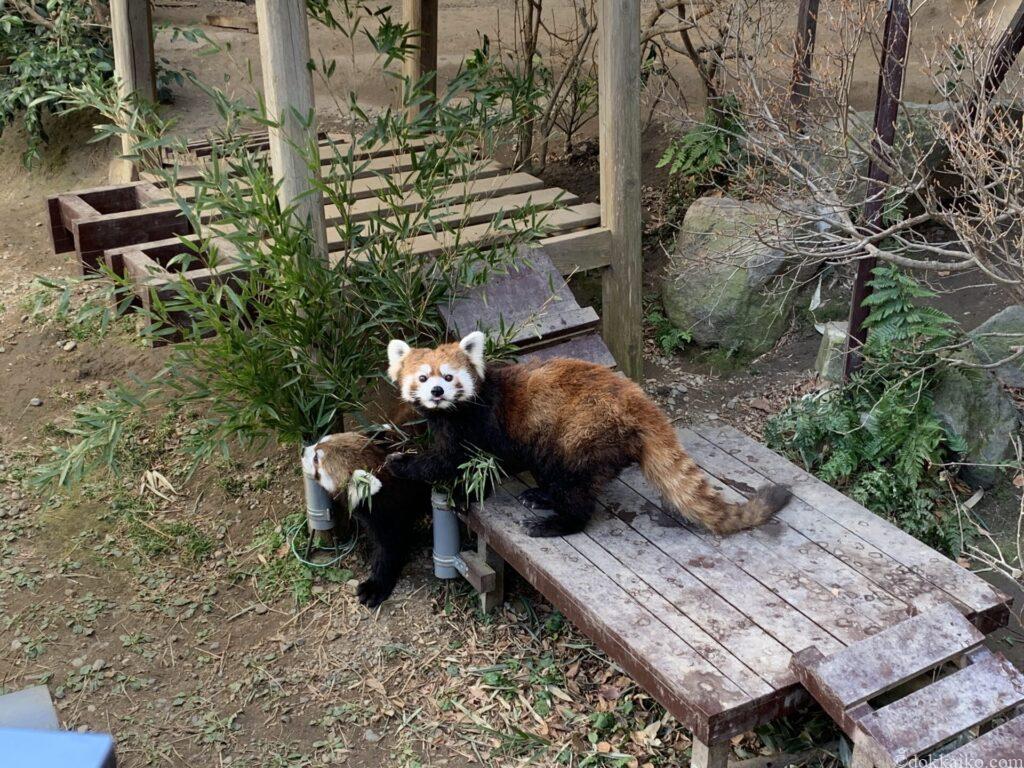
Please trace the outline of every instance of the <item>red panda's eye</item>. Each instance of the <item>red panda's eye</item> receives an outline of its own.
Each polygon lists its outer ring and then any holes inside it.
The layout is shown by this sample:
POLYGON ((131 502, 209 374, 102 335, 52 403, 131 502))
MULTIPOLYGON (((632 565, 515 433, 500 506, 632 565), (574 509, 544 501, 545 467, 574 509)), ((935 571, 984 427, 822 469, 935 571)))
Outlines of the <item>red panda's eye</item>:
POLYGON ((451 382, 453 380, 453 376, 450 374, 444 376, 444 380, 447 382, 451 382))
POLYGON ((422 383, 426 383, 428 377, 425 375, 420 375, 418 380, 422 383))

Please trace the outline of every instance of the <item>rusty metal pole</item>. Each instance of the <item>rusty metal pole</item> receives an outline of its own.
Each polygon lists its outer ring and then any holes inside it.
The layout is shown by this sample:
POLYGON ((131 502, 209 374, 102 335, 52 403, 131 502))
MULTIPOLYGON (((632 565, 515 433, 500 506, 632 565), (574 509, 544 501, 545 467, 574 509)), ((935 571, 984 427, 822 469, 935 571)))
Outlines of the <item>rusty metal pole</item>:
POLYGON ((803 128, 801 116, 810 91, 810 85, 813 55, 815 45, 819 0, 799 0, 798 23, 795 41, 795 52, 790 96, 795 114, 795 129, 800 132, 803 128))
MULTIPOLYGON (((868 232, 879 229, 884 205, 897 119, 906 68, 910 26, 909 0, 890 0, 885 23, 874 119, 874 129, 871 143, 873 151, 868 170, 868 186, 862 214, 862 226, 868 232)), ((859 367, 861 360, 857 351, 866 339, 867 329, 863 326, 869 312, 863 304, 870 294, 870 281, 877 262, 876 258, 863 258, 858 262, 850 308, 848 338, 844 374, 847 379, 859 367)))

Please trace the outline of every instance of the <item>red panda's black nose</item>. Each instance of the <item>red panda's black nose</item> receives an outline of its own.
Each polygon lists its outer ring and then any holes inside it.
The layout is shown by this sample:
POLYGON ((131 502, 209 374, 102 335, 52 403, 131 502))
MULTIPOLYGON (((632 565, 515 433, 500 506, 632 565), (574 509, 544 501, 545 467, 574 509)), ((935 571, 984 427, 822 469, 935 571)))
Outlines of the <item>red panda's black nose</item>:
POLYGON ((431 391, 432 396, 439 398, 444 395, 444 388, 440 386, 434 386, 431 391))

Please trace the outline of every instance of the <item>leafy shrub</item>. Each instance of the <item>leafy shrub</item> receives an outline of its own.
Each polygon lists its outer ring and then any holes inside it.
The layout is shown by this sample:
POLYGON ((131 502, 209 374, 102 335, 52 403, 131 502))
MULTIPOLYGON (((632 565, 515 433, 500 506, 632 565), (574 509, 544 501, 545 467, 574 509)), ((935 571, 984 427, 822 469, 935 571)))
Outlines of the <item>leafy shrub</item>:
POLYGON ((954 336, 952 319, 937 309, 918 305, 917 301, 933 295, 893 266, 876 267, 870 296, 865 302, 871 309, 868 340, 862 348, 864 364, 845 386, 806 396, 769 421, 765 434, 769 445, 797 460, 821 479, 841 489, 873 511, 889 519, 932 546, 953 555, 962 545, 957 518, 943 500, 943 486, 939 473, 944 461, 965 448, 957 438, 945 430, 932 411, 932 393, 944 365, 939 352, 954 336))
POLYGON ((60 91, 68 87, 100 82, 110 77, 113 71, 109 28, 96 19, 96 4, 82 0, 52 0, 41 2, 27 1, 13 5, 0 1, 0 133, 23 114, 29 144, 24 160, 28 164, 38 158, 41 146, 48 139, 42 121, 46 107, 56 100, 60 91))

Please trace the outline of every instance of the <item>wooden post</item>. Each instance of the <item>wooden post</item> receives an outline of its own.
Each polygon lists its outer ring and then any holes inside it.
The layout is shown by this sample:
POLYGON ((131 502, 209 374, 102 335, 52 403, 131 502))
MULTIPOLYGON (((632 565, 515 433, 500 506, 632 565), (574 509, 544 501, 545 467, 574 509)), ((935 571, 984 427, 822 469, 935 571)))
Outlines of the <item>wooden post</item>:
POLYGON ((796 32, 794 67, 791 89, 791 99, 796 115, 796 127, 798 131, 802 130, 801 114, 809 94, 813 54, 815 44, 817 19, 819 7, 819 0, 799 0, 797 34, 796 32))
POLYGON ((995 55, 983 82, 981 93, 976 97, 977 101, 970 106, 969 113, 973 119, 977 103, 991 98, 996 94, 1009 71, 1024 46, 1024 1, 1022 1, 1011 20, 1007 29, 1000 38, 995 55))
MULTIPOLYGON (((868 184, 862 216, 863 228, 868 231, 877 230, 880 224, 885 201, 886 186, 889 179, 888 163, 893 161, 891 151, 894 140, 899 105, 902 95, 911 20, 908 0, 891 0, 885 23, 874 119, 874 127, 872 141, 873 155, 868 168, 868 184), (874 158, 884 158, 881 164, 874 158)), ((851 300, 848 337, 844 374, 847 379, 860 364, 860 357, 856 350, 866 341, 867 330, 863 325, 869 311, 863 304, 870 294, 870 282, 876 263, 876 258, 864 258, 858 262, 851 300)))
POLYGON ((478 534, 477 551, 478 558, 492 568, 496 577, 493 589, 480 593, 480 604, 482 613, 489 613, 504 602, 504 560, 493 549, 489 547, 484 537, 478 534))
MULTIPOLYGON (((428 85, 427 90, 436 97, 437 86, 438 18, 438 0, 404 0, 403 5, 404 20, 411 30, 420 32, 415 42, 419 49, 411 52, 404 61, 404 73, 412 86, 426 74, 435 73, 428 85)), ((410 106, 407 110, 407 118, 411 121, 416 119, 423 112, 429 110, 429 104, 410 106)))
POLYGON ((311 165, 303 151, 316 145, 317 130, 312 75, 308 65, 311 59, 305 0, 257 0, 256 5, 264 95, 269 118, 277 124, 269 129, 270 157, 275 179, 280 184, 278 196, 282 207, 294 206, 295 215, 303 225, 310 227, 315 255, 327 260, 327 246, 323 199, 313 182, 319 176, 319 164, 311 165))
MULTIPOLYGON (((156 101, 156 84, 151 12, 149 0, 110 0, 110 14, 115 74, 119 82, 119 91, 122 98, 127 99, 135 98, 151 102, 156 101)), ((138 168, 136 162, 120 157, 111 162, 110 177, 111 183, 125 183, 138 179, 138 168)), ((122 155, 134 154, 134 142, 131 137, 121 134, 122 155)))
POLYGON ((640 179, 641 146, 640 141, 640 0, 598 0, 599 37, 598 52, 599 96, 600 195, 602 223, 611 233, 611 264, 605 271, 603 285, 603 336, 622 371, 631 378, 638 379, 642 374, 642 265, 640 179))
POLYGON ((726 741, 714 744, 708 744, 694 737, 692 745, 691 768, 726 768, 731 750, 730 742, 726 741))

